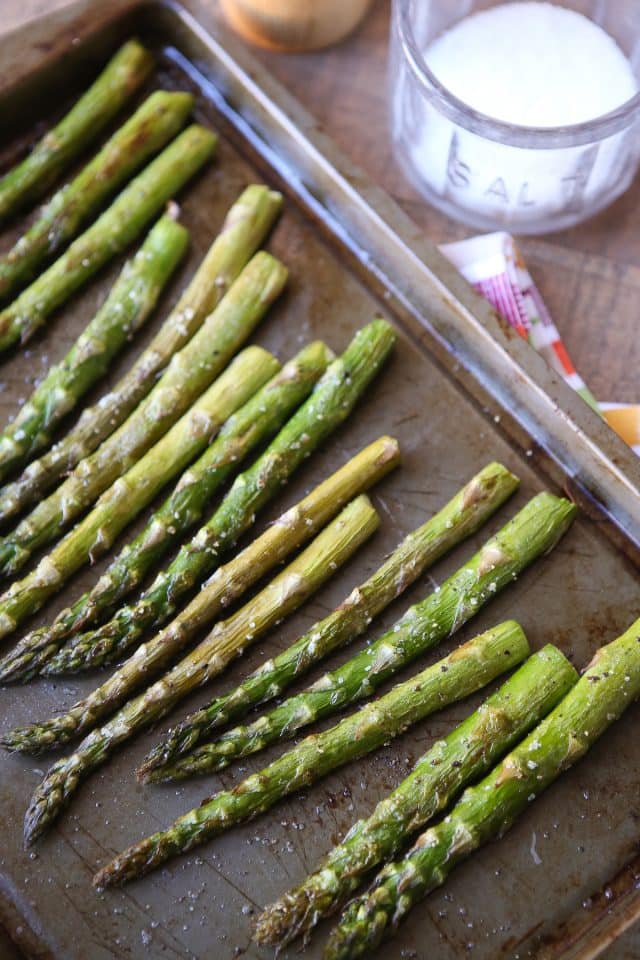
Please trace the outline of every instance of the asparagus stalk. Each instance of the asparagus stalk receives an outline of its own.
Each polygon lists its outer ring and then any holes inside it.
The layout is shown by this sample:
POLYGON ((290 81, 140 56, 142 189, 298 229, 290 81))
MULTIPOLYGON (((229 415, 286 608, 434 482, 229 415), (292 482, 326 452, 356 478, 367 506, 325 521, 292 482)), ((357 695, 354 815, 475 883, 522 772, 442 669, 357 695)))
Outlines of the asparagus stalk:
MULTIPOLYGON (((49 542, 120 475, 136 462, 168 429, 213 380, 260 321, 285 284, 287 272, 282 264, 264 251, 254 256, 222 300, 193 337, 172 359, 167 369, 156 385, 125 422, 89 457, 82 461, 58 489, 38 505, 13 533, 0 540, 0 570, 12 575, 24 565, 36 549, 49 542)), ((0 636, 11 630, 10 619, 4 629, 1 624, 3 611, 13 617, 5 598, 0 598, 0 636)), ((22 593, 28 583, 14 585, 22 593)))
POLYGON ((189 233, 169 215, 163 215, 152 229, 134 258, 127 262, 106 300, 60 364, 54 365, 15 418, 0 436, 0 479, 5 477, 17 467, 23 465, 36 451, 49 444, 55 427, 74 407, 90 387, 105 374, 112 359, 143 324, 153 309, 162 290, 185 252, 189 233))
POLYGON ((189 751, 217 728, 245 714, 252 706, 277 697, 295 680, 310 670, 312 666, 365 631, 374 617, 413 583, 433 563, 456 544, 477 530, 485 521, 517 488, 519 481, 499 463, 491 463, 475 476, 435 515, 409 535, 373 575, 353 590, 340 606, 275 658, 268 660, 231 693, 218 698, 188 717, 169 733, 147 757, 138 772, 144 779, 153 771, 164 767, 189 751))
POLYGON ((284 514, 251 544, 215 573, 177 618, 153 639, 138 649, 134 655, 103 684, 61 716, 12 731, 4 736, 3 743, 11 750, 36 753, 64 743, 93 727, 98 720, 117 709, 132 693, 173 660, 187 645, 196 632, 212 621, 251 586, 315 534, 351 498, 382 478, 399 460, 398 445, 391 438, 383 437, 366 448, 284 514))
POLYGON ((72 574, 88 561, 92 562, 109 549, 117 536, 154 497, 175 473, 184 468, 218 431, 225 419, 259 389, 279 365, 273 356, 259 347, 253 346, 243 351, 183 417, 136 463, 102 495, 92 510, 39 563, 34 571, 11 587, 4 595, 0 608, 8 621, 18 624, 41 607, 52 595, 60 590, 72 574))
POLYGON ((122 608, 110 622, 88 635, 81 635, 77 642, 79 655, 88 650, 92 664, 115 659, 134 645, 147 628, 162 626, 174 612, 181 598, 215 569, 221 558, 251 525, 259 509, 272 499, 306 457, 345 419, 381 366, 395 342, 392 327, 383 319, 376 319, 359 331, 343 355, 331 364, 311 395, 252 466, 238 477, 219 508, 189 543, 182 548, 167 569, 160 574, 137 602, 122 608))
POLYGON ((20 478, 0 491, 0 521, 10 518, 41 497, 62 476, 70 471, 120 425, 154 385, 159 373, 177 351, 183 347, 222 298, 267 233, 280 208, 282 196, 261 185, 250 185, 228 211, 221 231, 177 304, 155 337, 130 370, 111 391, 96 404, 85 410, 75 427, 45 455, 28 467, 20 478))
POLYGON ((99 209, 101 205, 149 159, 169 142, 185 123, 193 105, 193 96, 187 93, 158 91, 152 94, 135 113, 110 139, 74 180, 58 190, 42 210, 37 220, 16 243, 9 253, 0 258, 0 300, 4 300, 34 278, 44 261, 49 261, 66 246, 99 209))
POLYGON ((88 90, 58 124, 44 136, 23 161, 7 173, 0 181, 0 222, 28 203, 42 197, 60 174, 80 152, 92 143, 148 76, 153 66, 152 56, 137 41, 132 40, 122 46, 88 90))
POLYGON ((36 791, 25 820, 25 839, 29 845, 46 829, 68 803, 79 782, 104 761, 117 746, 162 716, 189 692, 219 673, 232 658, 241 654, 243 650, 276 623, 294 611, 332 575, 377 528, 379 517, 366 496, 361 495, 344 509, 293 562, 253 599, 226 621, 218 623, 210 635, 186 658, 146 691, 131 701, 110 721, 87 736, 72 756, 57 763, 36 791))
MULTIPOLYGON (((529 651, 527 639, 518 624, 511 621, 499 625, 460 647, 451 654, 325 731, 309 736, 261 771, 248 777, 231 791, 223 791, 181 817, 169 829, 157 833, 130 847, 104 867, 94 878, 94 884, 99 887, 118 885, 143 875, 171 857, 188 850, 228 828, 269 809, 281 798, 310 785, 333 770, 382 746, 428 715, 475 692, 524 659, 529 651)), ((32 821, 30 813, 37 813, 37 806, 32 806, 27 818, 29 834, 32 821)))
POLYGON ((0 313, 0 353, 21 342, 28 340, 55 309, 65 302, 104 265, 127 248, 149 222, 195 173, 212 154, 216 146, 217 136, 199 125, 192 125, 185 130, 136 177, 125 188, 91 226, 81 234, 57 260, 0 313))
POLYGON ((421 835, 404 858, 389 865, 380 872, 371 891, 351 903, 331 937, 325 955, 328 960, 344 960, 360 956, 375 947, 407 914, 414 904, 443 883, 456 865, 485 843, 504 834, 529 804, 565 770, 573 765, 640 694, 640 623, 639 619, 619 638, 599 650, 581 678, 560 703, 521 743, 478 784, 467 789, 447 817, 421 835))
POLYGON ((67 637, 88 626, 114 607, 118 600, 140 583, 152 567, 190 526, 200 519, 211 496, 236 470, 252 448, 277 430, 310 391, 332 357, 323 342, 313 342, 305 348, 235 414, 227 420, 216 439, 196 463, 183 474, 174 491, 154 514, 138 537, 121 552, 92 590, 59 614, 53 624, 32 632, 0 661, 0 681, 23 681, 35 675, 47 663, 47 674, 65 673, 98 665, 108 659, 100 644, 91 644, 92 634, 86 634, 54 656, 67 637))
POLYGON ((157 781, 175 780, 225 769, 234 759, 254 753, 279 740, 292 737, 300 729, 370 695, 384 682, 417 657, 457 630, 539 555, 551 549, 566 530, 575 513, 575 506, 544 492, 537 496, 472 558, 455 573, 435 592, 409 609, 399 621, 376 641, 302 692, 288 699, 250 724, 233 728, 222 735, 219 740, 196 747, 192 752, 161 768, 141 771, 142 779, 157 781))
POLYGON ((322 918, 334 912, 360 884, 370 870, 397 854, 417 831, 438 812, 444 810, 465 785, 483 775, 537 723, 553 709, 577 680, 577 672, 557 648, 548 645, 528 659, 505 684, 444 739, 438 742, 419 760, 411 774, 387 797, 378 804, 369 818, 355 823, 346 836, 299 886, 286 893, 259 917, 254 935, 255 942, 282 947, 309 930, 322 918))

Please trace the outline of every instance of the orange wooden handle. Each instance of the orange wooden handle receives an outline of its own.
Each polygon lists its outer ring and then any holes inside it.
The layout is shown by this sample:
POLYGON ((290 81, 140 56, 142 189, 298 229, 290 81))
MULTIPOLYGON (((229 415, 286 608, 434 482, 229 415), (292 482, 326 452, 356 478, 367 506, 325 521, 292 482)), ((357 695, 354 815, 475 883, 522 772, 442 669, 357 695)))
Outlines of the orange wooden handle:
POLYGON ((280 51, 299 51, 317 49, 337 42, 342 39, 358 25, 368 10, 372 0, 221 0, 221 7, 230 25, 249 42, 280 51))

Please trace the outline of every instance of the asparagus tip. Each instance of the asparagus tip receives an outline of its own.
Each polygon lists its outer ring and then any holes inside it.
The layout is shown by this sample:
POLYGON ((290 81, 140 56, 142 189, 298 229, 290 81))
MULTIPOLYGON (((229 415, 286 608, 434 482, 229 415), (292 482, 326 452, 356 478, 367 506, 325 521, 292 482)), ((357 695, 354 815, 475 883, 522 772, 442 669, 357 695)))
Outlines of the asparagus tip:
POLYGON ((31 849, 39 838, 44 832, 48 824, 48 820, 44 815, 47 807, 43 808, 37 797, 34 797, 25 815, 23 831, 23 845, 25 850, 31 849))
POLYGON ((297 903, 291 914, 288 909, 292 894, 284 896, 283 900, 265 909, 255 922, 252 934, 252 939, 258 946, 272 946, 278 948, 284 948, 302 933, 311 931, 317 921, 318 915, 309 922, 308 914, 311 907, 308 898, 304 897, 304 903, 297 903), (291 915, 297 917, 297 922, 292 927, 291 920, 291 915))

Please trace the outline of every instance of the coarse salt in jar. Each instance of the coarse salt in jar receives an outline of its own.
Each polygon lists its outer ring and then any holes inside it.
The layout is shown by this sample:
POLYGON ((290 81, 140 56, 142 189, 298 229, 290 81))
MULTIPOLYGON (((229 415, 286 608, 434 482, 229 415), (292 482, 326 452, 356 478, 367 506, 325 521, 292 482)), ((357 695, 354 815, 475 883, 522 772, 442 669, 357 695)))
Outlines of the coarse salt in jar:
POLYGON ((628 187, 640 161, 638 70, 640 66, 640 4, 632 0, 576 0, 561 5, 533 0, 489 4, 472 0, 394 0, 391 48, 391 112, 392 134, 397 155, 410 179, 432 204, 450 215, 482 229, 506 228, 519 233, 541 233, 574 225, 608 204, 628 187))

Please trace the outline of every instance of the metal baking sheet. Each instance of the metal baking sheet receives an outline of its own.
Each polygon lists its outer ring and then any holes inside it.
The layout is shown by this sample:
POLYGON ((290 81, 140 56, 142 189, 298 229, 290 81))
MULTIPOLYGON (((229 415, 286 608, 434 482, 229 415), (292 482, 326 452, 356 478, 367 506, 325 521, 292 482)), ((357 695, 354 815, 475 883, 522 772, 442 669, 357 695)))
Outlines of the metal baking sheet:
MULTIPOLYGON (((210 37, 191 16, 172 4, 116 2, 106 8, 84 2, 4 39, 0 45, 0 125, 6 134, 2 160, 6 164, 68 104, 122 38, 135 33, 159 53, 159 66, 152 85, 188 86, 198 91, 198 118, 222 133, 218 159, 179 197, 192 237, 190 256, 149 328, 123 356, 111 378, 122 372, 156 327, 211 241, 225 209, 245 183, 261 178, 286 192, 286 211, 268 245, 291 269, 290 289, 255 337, 284 359, 310 338, 321 336, 340 351, 355 329, 381 308, 398 326, 400 335, 394 358, 353 417, 307 464, 257 525, 257 530, 362 446, 385 431, 399 437, 404 465, 372 494, 383 519, 375 538, 311 602, 218 680, 172 713, 169 723, 232 684, 338 603, 396 544, 489 459, 500 459, 522 478, 522 490, 481 533, 441 562, 371 628, 371 637, 444 578, 533 494, 544 487, 568 489, 586 509, 557 551, 530 570, 430 660, 505 616, 520 619, 534 648, 554 641, 581 666, 599 645, 615 637, 638 614, 637 547, 640 537, 639 466, 626 448, 462 282, 389 199, 348 166, 288 95, 226 34, 210 37)), ((22 816, 49 759, 0 758, 0 921, 25 955, 66 960, 151 957, 268 957, 250 943, 251 920, 260 907, 301 877, 349 826, 400 780, 420 754, 479 703, 479 696, 429 719, 379 753, 345 768, 250 824, 239 828, 122 891, 95 894, 90 875, 113 853, 264 764, 277 748, 216 776, 171 788, 141 787, 132 770, 158 736, 159 729, 138 738, 84 785, 70 809, 32 855, 21 850, 22 816)), ((639 708, 632 708, 579 766, 562 777, 503 840, 477 853, 416 910, 380 957, 532 957, 542 948, 549 956, 594 957, 639 911, 633 867, 619 872, 637 851, 639 708), (618 897, 590 896, 619 873, 618 897)), ((9 418, 47 365, 61 357, 102 299, 118 268, 116 263, 53 319, 42 337, 0 367, 0 417, 9 418)), ((96 684, 96 676, 1 691, 3 728, 58 712, 96 684)), ((34 623, 44 620, 95 580, 101 566, 80 574, 34 623)), ((326 925, 314 934, 304 956, 321 957, 326 925)))

